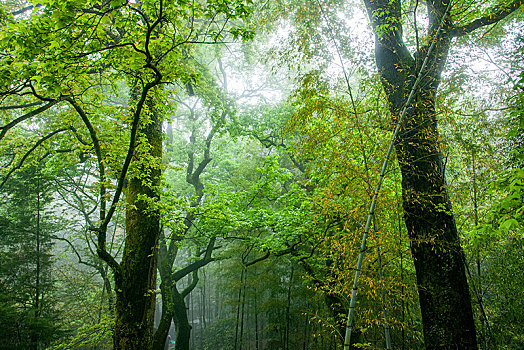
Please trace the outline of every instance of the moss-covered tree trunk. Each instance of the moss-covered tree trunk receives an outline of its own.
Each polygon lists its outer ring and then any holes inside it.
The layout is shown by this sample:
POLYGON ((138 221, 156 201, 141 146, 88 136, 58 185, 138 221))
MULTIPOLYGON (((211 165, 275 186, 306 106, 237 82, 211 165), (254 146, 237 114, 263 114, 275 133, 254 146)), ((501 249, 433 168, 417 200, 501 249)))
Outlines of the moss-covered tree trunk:
POLYGON ((114 350, 147 350, 152 348, 153 340, 153 323, 154 319, 157 260, 157 246, 160 224, 158 211, 151 204, 159 199, 158 189, 160 184, 161 175, 162 139, 162 124, 158 116, 150 111, 148 117, 143 117, 142 124, 133 161, 126 193, 126 230, 125 247, 119 272, 115 277, 116 303, 115 309, 116 323, 114 331, 114 350))

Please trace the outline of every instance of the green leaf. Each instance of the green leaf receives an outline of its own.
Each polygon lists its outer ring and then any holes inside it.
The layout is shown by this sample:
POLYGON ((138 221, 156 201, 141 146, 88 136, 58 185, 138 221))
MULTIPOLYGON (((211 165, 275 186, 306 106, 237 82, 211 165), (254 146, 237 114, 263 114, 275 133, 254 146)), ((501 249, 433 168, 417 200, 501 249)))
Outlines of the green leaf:
POLYGON ((126 2, 126 0, 111 0, 110 4, 111 8, 117 8, 125 4, 126 2))
POLYGON ((505 232, 509 232, 511 229, 516 228, 520 225, 519 224, 517 220, 513 218, 512 218, 505 220, 500 226, 500 230, 505 232))

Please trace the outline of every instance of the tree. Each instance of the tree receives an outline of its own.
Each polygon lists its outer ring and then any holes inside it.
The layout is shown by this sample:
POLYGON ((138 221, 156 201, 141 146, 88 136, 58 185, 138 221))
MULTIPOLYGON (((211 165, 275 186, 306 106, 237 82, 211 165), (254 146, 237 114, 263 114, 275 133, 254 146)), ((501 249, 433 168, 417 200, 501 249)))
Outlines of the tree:
POLYGON ((54 283, 52 274, 53 258, 51 254, 52 243, 51 236, 57 228, 52 222, 49 207, 51 200, 51 178, 43 173, 39 165, 32 166, 17 173, 7 185, 2 188, 2 208, 0 212, 0 234, 1 238, 0 253, 0 302, 2 311, 0 322, 3 326, 0 332, 5 345, 13 349, 37 349, 49 344, 61 335, 61 326, 57 309, 57 301, 54 296, 54 283))
POLYGON ((218 43, 228 32, 234 38, 248 38, 253 34, 243 26, 231 27, 225 33, 224 24, 237 18, 247 19, 249 1, 208 1, 205 5, 185 2, 169 3, 162 1, 79 1, 41 1, 38 6, 28 6, 9 13, 3 8, 1 20, 4 30, 1 37, 0 79, 3 87, 0 93, 4 109, 11 111, 0 128, 0 141, 14 140, 12 131, 48 111, 53 111, 56 118, 45 125, 52 129, 21 157, 21 164, 37 148, 50 139, 62 133, 74 136, 72 149, 82 144, 97 162, 99 214, 97 222, 90 230, 95 237, 97 253, 112 269, 115 280, 115 323, 113 339, 115 349, 148 349, 152 345, 156 281, 157 247, 160 224, 159 211, 150 204, 158 201, 160 193, 162 146, 162 119, 160 99, 164 90, 159 86, 166 83, 187 82, 195 78, 183 65, 183 47, 199 43, 218 43), (126 235, 122 260, 118 261, 106 249, 108 228, 124 191, 126 199, 126 235), (127 87, 127 93, 117 98, 128 102, 121 103, 98 97, 108 96, 106 87, 114 88, 119 82, 127 87))
POLYGON ((450 349, 458 347, 464 349, 476 349, 477 345, 470 296, 464 267, 465 263, 446 185, 441 151, 439 146, 435 102, 441 75, 444 68, 452 40, 469 34, 482 27, 499 22, 521 6, 523 1, 513 1, 508 4, 489 4, 493 7, 487 14, 473 20, 466 18, 458 20, 449 2, 439 0, 426 2, 428 22, 427 43, 418 47, 412 56, 403 38, 403 2, 399 0, 388 1, 384 0, 372 1, 366 0, 365 4, 375 35, 375 61, 389 105, 389 109, 394 123, 401 123, 401 128, 395 140, 395 148, 402 175, 404 219, 410 238, 412 255, 415 263, 426 349, 450 349), (413 86, 418 76, 422 77, 418 86, 413 86), (408 99, 412 89, 414 93, 412 101, 408 99), (403 109, 406 117, 400 119, 403 109))
POLYGON ((173 193, 173 186, 177 191, 184 192, 183 188, 189 186, 194 195, 189 195, 187 208, 180 204, 181 198, 169 198, 164 201, 162 211, 164 230, 160 233, 158 270, 161 278, 160 288, 162 296, 162 312, 158 328, 155 334, 153 348, 163 350, 173 319, 176 333, 175 348, 182 350, 190 348, 191 327, 185 300, 195 288, 199 280, 198 273, 200 269, 214 260, 213 255, 217 239, 218 232, 201 228, 194 230, 199 218, 198 212, 204 204, 204 185, 202 178, 212 160, 211 150, 215 136, 227 129, 226 120, 232 117, 232 102, 227 100, 225 92, 227 83, 223 88, 219 87, 206 65, 199 62, 196 53, 191 57, 185 58, 198 68, 199 78, 197 82, 185 84, 188 95, 186 100, 178 100, 179 108, 175 119, 179 129, 174 132, 170 121, 168 125, 167 153, 164 158, 166 163, 181 161, 186 164, 183 176, 185 185, 172 184, 166 188, 167 196, 184 197, 173 193), (174 264, 182 249, 189 245, 191 255, 181 267, 175 267, 174 264), (181 289, 181 280, 190 276, 190 283, 181 289), (190 135, 187 145, 183 135, 188 131, 190 135), (185 212, 183 220, 179 217, 181 212, 185 212), (182 159, 175 159, 182 152, 182 159), (179 144, 175 151, 174 143, 179 144), (170 203, 171 199, 176 204, 170 203))

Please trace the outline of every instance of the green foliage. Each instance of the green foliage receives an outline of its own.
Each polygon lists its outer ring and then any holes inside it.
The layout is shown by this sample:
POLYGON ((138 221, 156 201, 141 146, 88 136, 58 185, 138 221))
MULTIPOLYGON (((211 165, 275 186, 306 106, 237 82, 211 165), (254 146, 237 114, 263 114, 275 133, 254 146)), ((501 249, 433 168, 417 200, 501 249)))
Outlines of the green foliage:
MULTIPOLYGON (((108 348, 114 324, 110 315, 110 296, 90 270, 105 271, 96 254, 95 233, 84 228, 95 225, 104 215, 94 219, 104 201, 110 203, 126 159, 133 122, 137 121, 136 147, 126 181, 139 178, 146 187, 154 187, 151 174, 161 169, 164 183, 153 192, 161 198, 139 194, 137 199, 147 202, 146 215, 160 213, 167 243, 174 243, 180 253, 170 271, 197 261, 211 240, 217 239, 211 268, 217 296, 215 320, 199 335, 204 348, 229 349, 235 340, 236 311, 245 305, 251 339, 256 315, 262 326, 258 329, 271 348, 285 347, 285 327, 290 348, 328 349, 334 342, 345 315, 364 218, 392 127, 380 80, 373 76, 371 50, 364 43, 371 34, 351 33, 355 3, 336 0, 318 2, 297 0, 256 3, 250 0, 160 1, 39 0, 31 10, 13 16, 18 0, 0 5, 0 104, 0 169, 3 195, 0 200, 0 323, 5 326, 0 335, 10 347, 23 347, 13 334, 48 345, 62 336, 58 310, 68 324, 69 336, 55 342, 55 350, 89 347, 108 348), (75 218, 60 221, 77 250, 52 272, 54 226, 47 221, 49 212, 41 217, 42 251, 35 254, 35 178, 47 186, 52 178, 60 189, 42 188, 42 203, 51 203, 51 190, 61 195, 59 211, 75 218), (156 117, 169 125, 162 158, 150 155, 161 139, 150 140, 144 132, 156 117), (35 307, 35 257, 41 258, 46 311, 35 307), (141 91, 152 84, 139 117, 135 118, 141 91), (241 50, 234 45, 210 49, 205 44, 242 40, 241 50), (67 99, 72 98, 84 109, 92 131, 67 99), (325 296, 342 299, 336 312, 323 304, 325 296), (52 101, 57 104, 25 120, 22 116, 52 101), (268 261, 246 268, 247 261, 270 254, 268 261), (259 61, 276 73, 272 78, 260 72, 259 61), (81 258, 89 270, 68 267, 81 258), (287 81, 296 83, 289 97, 287 81), (256 31, 259 42, 249 43, 256 31), (349 97, 348 88, 359 90, 349 97), (243 293, 247 303, 236 298, 243 293), (202 172, 192 177, 201 164, 202 172)), ((523 342, 522 284, 524 267, 521 253, 524 216, 523 80, 516 85, 509 130, 494 123, 494 115, 481 109, 464 84, 472 84, 467 68, 450 65, 449 94, 438 95, 440 143, 446 157, 446 173, 470 267, 477 265, 479 271, 470 277, 483 296, 490 329, 480 331, 493 348, 520 348, 523 342), (501 160, 498 154, 500 143, 512 150, 510 160, 501 160)), ((383 307, 387 307, 394 346, 421 347, 422 337, 413 261, 402 218, 399 168, 391 164, 375 213, 379 224, 370 238, 359 295, 359 317, 354 327, 363 348, 379 347, 382 342, 383 307), (378 266, 379 247, 384 266, 378 266)), ((414 46, 413 3, 391 1, 372 14, 379 38, 398 35, 414 46)), ((452 17, 458 26, 505 5, 499 1, 458 2, 453 4, 452 17)), ((116 221, 109 251, 117 257, 123 234, 116 221)), ((507 30, 498 26, 489 30, 502 36, 507 30)), ((205 295, 205 281, 196 290, 205 295)))
POLYGON ((104 316, 99 323, 92 325, 89 324, 82 326, 78 329, 76 334, 70 341, 51 347, 51 350, 83 349, 86 347, 95 347, 99 349, 110 349, 109 345, 111 342, 112 334, 112 330, 114 326, 114 318, 111 316, 104 316))

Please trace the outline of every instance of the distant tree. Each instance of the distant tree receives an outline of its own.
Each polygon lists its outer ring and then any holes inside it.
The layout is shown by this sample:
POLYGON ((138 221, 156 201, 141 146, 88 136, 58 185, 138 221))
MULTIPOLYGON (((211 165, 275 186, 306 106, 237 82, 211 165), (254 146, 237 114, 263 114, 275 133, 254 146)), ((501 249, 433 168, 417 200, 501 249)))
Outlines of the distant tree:
POLYGON ((54 296, 53 258, 51 252, 53 243, 51 237, 56 230, 50 205, 52 197, 51 179, 41 169, 37 164, 16 173, 0 191, 2 199, 0 205, 0 322, 0 337, 5 347, 16 349, 41 349, 60 337, 60 324, 58 302, 54 296))

